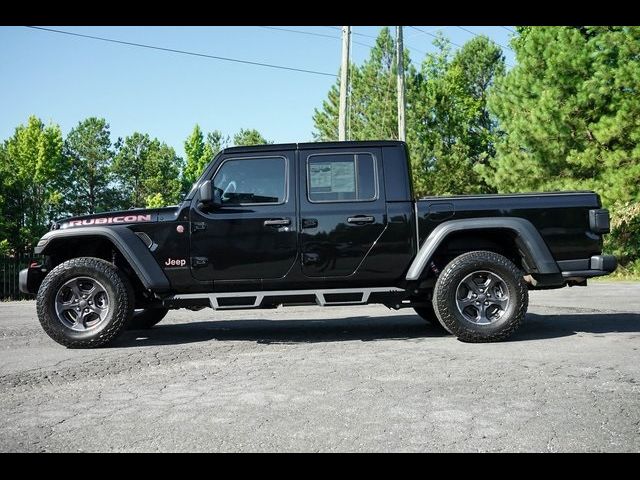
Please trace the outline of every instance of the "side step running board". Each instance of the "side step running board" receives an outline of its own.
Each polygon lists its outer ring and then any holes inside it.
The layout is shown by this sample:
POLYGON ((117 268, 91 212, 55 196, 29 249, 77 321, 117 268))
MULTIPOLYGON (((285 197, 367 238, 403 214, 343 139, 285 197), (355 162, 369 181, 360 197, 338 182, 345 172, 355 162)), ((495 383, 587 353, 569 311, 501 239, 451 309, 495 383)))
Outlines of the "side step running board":
POLYGON ((403 289, 395 287, 375 287, 373 288, 349 289, 296 290, 242 292, 200 293, 188 294, 179 294, 165 299, 165 301, 178 300, 208 299, 213 310, 257 308, 261 306, 265 298, 284 297, 295 301, 296 297, 315 296, 316 304, 320 306, 349 305, 367 304, 372 293, 392 293, 403 292, 403 289))

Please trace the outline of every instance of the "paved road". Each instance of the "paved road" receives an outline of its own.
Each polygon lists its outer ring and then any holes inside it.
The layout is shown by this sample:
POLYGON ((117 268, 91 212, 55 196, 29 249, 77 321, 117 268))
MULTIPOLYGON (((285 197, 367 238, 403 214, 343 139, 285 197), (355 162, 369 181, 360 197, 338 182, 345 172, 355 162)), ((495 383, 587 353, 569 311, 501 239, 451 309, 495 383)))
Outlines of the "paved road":
POLYGON ((150 332, 128 332, 111 348, 92 350, 67 350, 48 339, 37 322, 33 302, 0 303, 0 451, 636 451, 640 451, 640 283, 594 283, 588 287, 533 293, 527 321, 511 341, 495 344, 465 344, 437 332, 406 310, 395 312, 379 306, 334 308, 291 307, 287 309, 214 313, 210 308, 198 312, 176 311, 150 332))

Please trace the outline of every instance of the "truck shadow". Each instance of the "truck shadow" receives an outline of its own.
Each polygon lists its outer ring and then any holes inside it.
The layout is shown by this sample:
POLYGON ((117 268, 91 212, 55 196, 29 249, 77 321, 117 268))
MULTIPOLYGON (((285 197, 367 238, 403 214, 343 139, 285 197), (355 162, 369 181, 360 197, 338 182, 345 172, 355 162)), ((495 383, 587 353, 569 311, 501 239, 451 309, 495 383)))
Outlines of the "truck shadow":
POLYGON ((532 313, 528 313, 522 327, 507 341, 541 340, 562 337, 584 333, 596 336, 603 336, 608 333, 640 333, 640 313, 591 313, 557 314, 544 315, 532 313))
POLYGON ((251 341, 263 344, 287 344, 350 341, 370 341, 400 339, 404 340, 428 337, 440 337, 446 335, 415 315, 407 315, 390 318, 361 316, 341 319, 283 320, 269 319, 221 320, 204 321, 176 324, 160 324, 149 330, 134 330, 125 332, 111 345, 115 347, 145 346, 202 342, 212 340, 251 341))
MULTIPOLYGON (((218 320, 173 324, 160 324, 149 330, 134 330, 125 332, 111 346, 119 348, 193 343, 211 341, 250 341, 262 344, 285 344, 354 341, 407 340, 434 337, 449 337, 445 333, 414 315, 375 317, 363 316, 340 319, 287 320, 256 319, 240 320, 218 320)), ((507 342, 541 340, 585 333, 597 335, 618 332, 640 333, 640 314, 632 313, 543 315, 528 313, 524 324, 507 342)))

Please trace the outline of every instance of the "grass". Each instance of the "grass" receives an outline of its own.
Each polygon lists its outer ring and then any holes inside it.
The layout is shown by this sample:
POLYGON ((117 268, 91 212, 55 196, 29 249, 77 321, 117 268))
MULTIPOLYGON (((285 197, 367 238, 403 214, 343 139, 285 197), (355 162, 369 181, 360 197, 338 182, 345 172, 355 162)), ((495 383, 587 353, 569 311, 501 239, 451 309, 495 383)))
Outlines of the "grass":
POLYGON ((615 281, 636 282, 640 282, 640 270, 637 261, 627 266, 618 265, 617 269, 612 274, 600 277, 595 277, 589 280, 591 281, 615 281))

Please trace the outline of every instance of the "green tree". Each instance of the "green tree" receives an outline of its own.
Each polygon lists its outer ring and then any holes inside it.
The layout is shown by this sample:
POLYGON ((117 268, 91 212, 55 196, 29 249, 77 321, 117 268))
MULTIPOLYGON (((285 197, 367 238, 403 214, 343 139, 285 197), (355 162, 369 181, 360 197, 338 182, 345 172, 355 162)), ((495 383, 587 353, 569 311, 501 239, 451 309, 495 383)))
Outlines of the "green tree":
MULTIPOLYGON (((350 87, 347 116, 347 136, 349 140, 398 139, 395 52, 395 42, 388 27, 384 27, 380 32, 367 60, 361 66, 350 64, 350 87)), ((340 81, 339 76, 336 82, 330 89, 327 98, 320 109, 315 109, 313 117, 315 129, 314 136, 318 141, 336 141, 338 137, 338 118, 340 81)), ((409 91, 415 72, 410 63, 408 50, 405 56, 406 85, 409 91)))
POLYGON ((234 135, 233 139, 236 146, 249 146, 254 145, 269 144, 274 142, 266 140, 257 130, 253 129, 242 129, 234 135))
POLYGON ((218 153, 229 145, 229 137, 217 130, 208 133, 205 138, 201 128, 196 124, 192 132, 185 142, 186 163, 182 174, 183 178, 183 192, 187 192, 195 181, 199 178, 202 172, 218 153))
POLYGON ((159 206, 177 202, 180 196, 181 184, 179 175, 182 164, 182 159, 178 157, 173 149, 156 139, 150 139, 149 135, 136 132, 125 138, 115 158, 113 172, 123 195, 123 208, 151 206, 159 206))
POLYGON ((495 80, 504 74, 504 59, 500 48, 487 38, 482 36, 470 40, 451 57, 448 41, 443 36, 433 42, 437 49, 435 53, 428 54, 414 80, 408 96, 412 101, 407 116, 407 138, 411 155, 415 190, 419 194, 450 194, 483 193, 492 191, 475 169, 487 162, 495 153, 496 122, 489 113, 487 105, 487 93, 495 80))
POLYGON ((229 137, 224 135, 223 133, 218 130, 211 131, 207 135, 205 147, 209 149, 211 157, 211 159, 221 151, 229 145, 230 141, 229 137))
POLYGON ((119 189, 123 195, 123 208, 143 206, 146 192, 144 190, 142 185, 147 175, 146 168, 149 158, 152 142, 147 134, 143 134, 136 132, 125 138, 115 157, 112 171, 119 184, 119 189))
POLYGON ((156 139, 154 139, 151 145, 150 153, 144 166, 144 170, 146 175, 142 186, 146 207, 153 207, 165 206, 177 203, 180 199, 181 193, 181 182, 179 176, 183 163, 181 158, 177 155, 174 149, 156 139))
POLYGON ((223 135, 219 130, 215 130, 208 133, 205 142, 201 164, 202 164, 202 169, 198 175, 199 176, 201 172, 213 159, 219 152, 228 146, 229 142, 229 137, 223 135))
POLYGON ((497 154, 481 172, 487 182, 503 192, 543 190, 593 189, 599 192, 606 206, 640 200, 640 62, 640 27, 518 27, 520 34, 513 43, 519 64, 497 83, 489 98, 489 106, 499 119, 503 135, 496 146, 497 154))
MULTIPOLYGON (((489 114, 487 106, 487 92, 496 78, 504 73, 504 62, 501 50, 485 37, 477 37, 469 42, 452 57, 447 39, 441 36, 435 40, 436 52, 426 56, 419 71, 409 62, 409 53, 405 52, 405 77, 407 112, 407 140, 410 152, 415 191, 420 195, 486 192, 492 190, 475 171, 475 166, 486 162, 494 153, 496 122, 489 114)), ((362 66, 352 65, 348 115, 348 138, 355 140, 384 139, 398 139, 397 112, 395 43, 388 28, 382 28, 369 58, 362 66)), ((339 79, 331 89, 321 108, 314 112, 315 138, 324 141, 337 140, 339 79)))
POLYGON ((78 215, 110 210, 119 207, 121 201, 112 184, 112 167, 114 155, 114 151, 110 136, 109 124, 102 118, 90 117, 80 122, 68 133, 64 146, 64 152, 70 164, 69 176, 67 180, 67 189, 64 195, 68 212, 73 215, 78 215))
POLYGON ((186 162, 183 173, 183 187, 186 192, 199 177, 207 163, 207 157, 211 153, 205 151, 205 143, 202 131, 197 123, 192 132, 186 140, 184 145, 186 157, 186 162))
POLYGON ((62 135, 58 125, 46 125, 35 116, 31 116, 26 124, 17 127, 13 136, 5 141, 1 150, 2 160, 1 172, 2 178, 0 186, 1 196, 0 203, 4 219, 1 224, 4 248, 19 254, 26 252, 36 239, 46 231, 48 222, 58 213, 61 195, 59 190, 65 178, 66 165, 62 153, 62 135))

